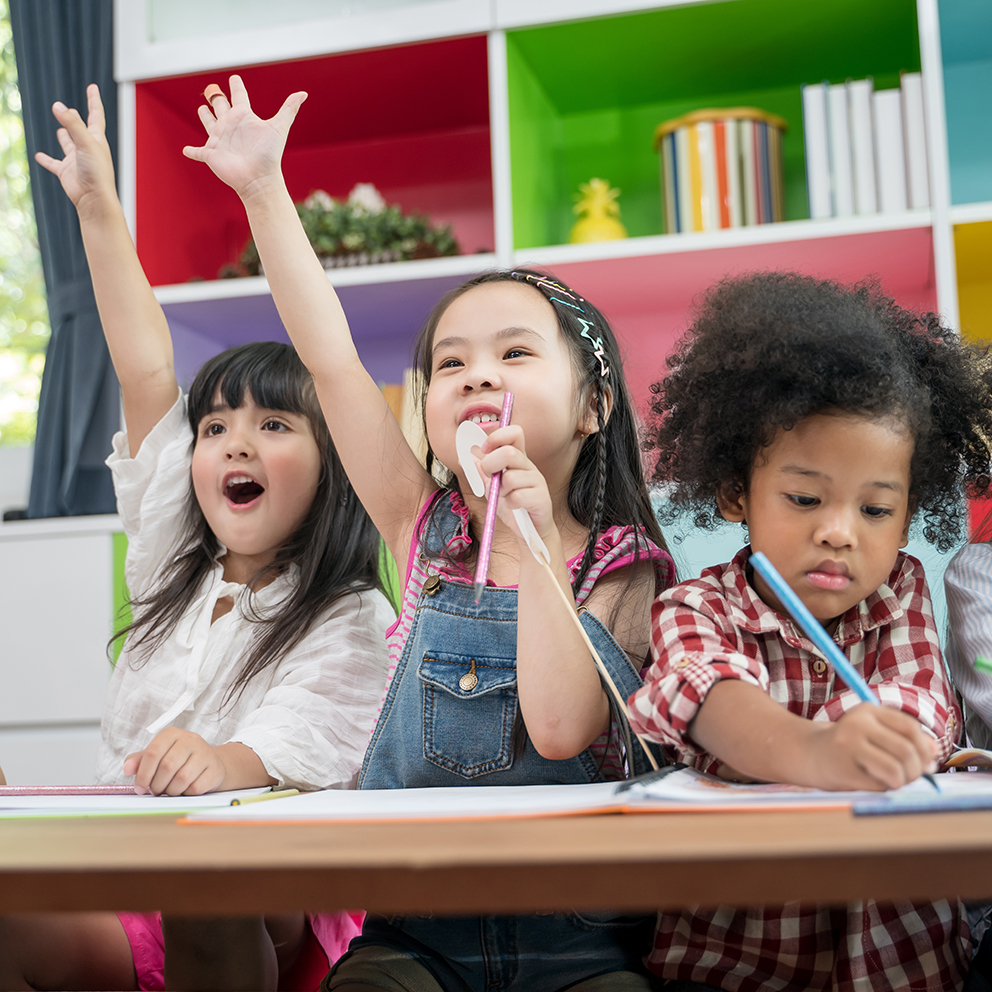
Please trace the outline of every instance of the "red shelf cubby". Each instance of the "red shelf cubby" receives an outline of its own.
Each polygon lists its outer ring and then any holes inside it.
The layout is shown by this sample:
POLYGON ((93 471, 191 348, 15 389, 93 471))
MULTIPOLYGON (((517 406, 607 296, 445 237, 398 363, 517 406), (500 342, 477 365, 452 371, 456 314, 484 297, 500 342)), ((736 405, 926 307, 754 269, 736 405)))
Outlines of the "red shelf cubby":
POLYGON ((469 36, 281 63, 147 81, 136 84, 136 235, 138 254, 153 286, 216 278, 220 267, 236 260, 248 238, 248 226, 239 199, 203 165, 182 156, 183 145, 202 145, 206 134, 196 115, 207 83, 225 83, 234 70, 245 80, 253 107, 262 118, 272 116, 288 93, 302 89, 310 93, 292 128, 284 156, 284 170, 292 197, 298 201, 317 188, 343 199, 357 182, 373 182, 388 202, 429 215, 434 223, 451 224, 464 254, 494 250, 494 229, 486 36, 469 36))

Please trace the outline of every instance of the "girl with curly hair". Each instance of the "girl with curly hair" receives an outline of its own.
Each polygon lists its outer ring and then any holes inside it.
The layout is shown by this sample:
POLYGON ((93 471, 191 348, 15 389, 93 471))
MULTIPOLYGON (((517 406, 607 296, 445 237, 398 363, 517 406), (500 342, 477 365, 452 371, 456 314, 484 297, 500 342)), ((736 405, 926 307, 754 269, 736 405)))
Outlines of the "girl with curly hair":
MULTIPOLYGON (((945 672, 922 566, 902 551, 915 518, 927 540, 946 551, 959 540, 965 521, 961 491, 983 496, 989 488, 992 365, 985 355, 967 347, 932 314, 910 314, 869 283, 849 288, 799 275, 770 273, 725 280, 710 290, 656 390, 652 444, 657 456, 655 479, 670 485, 673 512, 690 510, 701 527, 723 520, 744 524, 751 543, 732 560, 662 593, 653 609, 650 668, 644 686, 631 699, 632 725, 688 765, 726 778, 784 782, 829 789, 891 790, 935 770, 959 738, 961 715, 945 672), (865 705, 837 676, 747 562, 762 550, 875 691, 881 706, 865 705)), ((773 907, 699 909, 660 915, 649 965, 676 989, 757 990, 899 988, 935 991, 961 987, 972 945, 960 902, 882 904, 867 900, 841 907, 792 903, 773 907)))

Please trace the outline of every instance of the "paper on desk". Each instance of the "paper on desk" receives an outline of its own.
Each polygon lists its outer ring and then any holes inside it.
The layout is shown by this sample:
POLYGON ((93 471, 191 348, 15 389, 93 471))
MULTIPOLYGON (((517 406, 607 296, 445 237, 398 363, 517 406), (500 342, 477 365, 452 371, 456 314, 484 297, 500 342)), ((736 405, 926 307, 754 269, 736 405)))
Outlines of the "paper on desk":
POLYGON ((0 818, 44 818, 74 816, 170 814, 176 816, 198 809, 220 806, 229 806, 232 799, 251 796, 270 791, 268 787, 210 793, 199 796, 160 796, 128 794, 97 794, 87 791, 74 795, 61 792, 54 795, 0 795, 0 818))
POLYGON ((397 820, 460 819, 489 818, 497 816, 516 817, 534 817, 604 811, 611 805, 616 806, 616 782, 585 785, 529 786, 406 789, 384 790, 330 790, 261 803, 192 813, 187 819, 216 821, 249 820, 281 821, 286 820, 347 820, 371 822, 397 820))
MULTIPOLYGON (((191 822, 227 822, 233 820, 274 821, 340 821, 449 820, 540 817, 617 812, 708 812, 742 810, 849 808, 856 801, 879 796, 870 792, 830 792, 785 785, 746 785, 725 782, 687 768, 670 767, 629 782, 582 785, 552 785, 348 791, 334 790, 232 808, 196 811, 187 818, 191 822)), ((992 798, 992 776, 973 774, 940 775, 940 780, 975 779, 952 790, 950 794, 986 792, 992 798)), ((928 782, 914 782, 892 795, 911 795, 934 791, 928 782)))

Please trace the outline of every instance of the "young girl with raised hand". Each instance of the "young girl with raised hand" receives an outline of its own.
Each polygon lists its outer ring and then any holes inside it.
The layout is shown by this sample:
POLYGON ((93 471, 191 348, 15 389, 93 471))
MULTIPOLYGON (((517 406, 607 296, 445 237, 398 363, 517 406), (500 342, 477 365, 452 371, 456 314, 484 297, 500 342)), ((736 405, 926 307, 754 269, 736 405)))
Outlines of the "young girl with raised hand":
MULTIPOLYGON (((204 146, 183 151, 206 164, 241 196, 281 317, 313 379, 347 473, 407 578, 400 619, 389 640, 393 675, 359 781, 362 788, 585 782, 645 766, 638 746, 630 747, 625 719, 612 707, 587 649, 562 601, 562 591, 582 610, 581 622, 621 691, 636 689, 647 646, 650 605, 658 587, 667 584, 671 569, 643 482, 634 421, 615 340, 601 314, 574 292, 533 272, 499 272, 480 276, 444 296, 429 318, 416 349, 429 451, 426 469, 411 450, 375 384, 362 368, 338 299, 308 243, 279 170, 284 138, 305 94, 293 94, 270 122, 253 115, 240 77, 233 76, 231 103, 218 91, 199 112, 209 137, 204 146), (456 431, 464 421, 476 421, 488 436, 474 454, 484 477, 503 472, 487 587, 476 604, 472 572, 486 503, 472 494, 456 452, 456 431), (532 556, 511 514, 524 508, 550 553, 551 570, 532 556), (512 424, 498 426, 506 392, 515 395, 512 424)), ((521 919, 372 918, 328 980, 327 988, 539 990, 648 987, 640 962, 646 942, 641 920, 625 920, 613 913, 591 920, 564 914, 521 919)))
MULTIPOLYGON (((961 716, 944 669, 922 566, 901 551, 915 514, 928 541, 947 551, 963 530, 962 484, 976 494, 988 489, 992 406, 990 362, 961 344, 934 316, 909 314, 868 284, 849 289, 797 275, 766 274, 722 282, 710 291, 656 389, 656 478, 672 486, 672 504, 706 526, 720 519, 744 524, 751 544, 733 559, 663 593, 653 607, 651 670, 630 703, 633 726, 697 769, 731 778, 785 782, 831 789, 891 789, 934 770, 958 740, 961 716), (747 561, 762 551, 858 669, 882 705, 866 705, 838 678, 747 561)), ((959 987, 969 964, 970 938, 959 901, 922 904, 860 902, 841 907, 801 904, 743 909, 725 907, 661 914, 649 966, 677 989, 781 990, 950 989, 959 987)))
MULTIPOLYGON (((116 435, 110 459, 122 522, 129 541, 126 572, 135 617, 113 674, 103 724, 97 778, 102 783, 134 781, 135 791, 180 796, 266 785, 307 790, 354 787, 385 681, 388 661, 382 636, 395 615, 378 586, 379 538, 339 463, 307 371, 289 345, 269 342, 235 347, 205 364, 185 398, 176 381, 169 327, 140 267, 119 205, 98 89, 90 85, 88 126, 75 110, 54 104, 64 159, 38 154, 38 161, 57 176, 77 209, 101 318, 122 391, 127 432, 116 435)), ((5 919, 0 942, 0 980, 3 988, 162 988, 162 931, 156 914, 77 914, 5 919)), ((245 923, 244 988, 274 987, 276 958, 284 973, 309 938, 301 916, 245 923)), ((182 971, 170 945, 165 968, 172 987, 237 988, 237 975, 182 971)), ((316 918, 313 928, 333 958, 357 930, 349 915, 316 918)), ((196 923, 193 936, 211 929, 196 923)))

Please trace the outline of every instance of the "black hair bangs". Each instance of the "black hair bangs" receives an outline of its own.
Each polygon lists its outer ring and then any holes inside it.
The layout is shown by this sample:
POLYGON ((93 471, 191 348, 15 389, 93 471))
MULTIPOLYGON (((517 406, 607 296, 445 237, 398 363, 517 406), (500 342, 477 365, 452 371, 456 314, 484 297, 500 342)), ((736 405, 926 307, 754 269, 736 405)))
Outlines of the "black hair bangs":
POLYGON ((326 431, 310 375, 291 346, 281 342, 254 342, 230 349, 214 357, 203 366, 191 386, 188 399, 188 418, 195 438, 199 422, 210 412, 219 391, 221 401, 233 410, 242 407, 249 395, 257 406, 264 409, 285 411, 307 417, 314 427, 315 437, 326 431))

